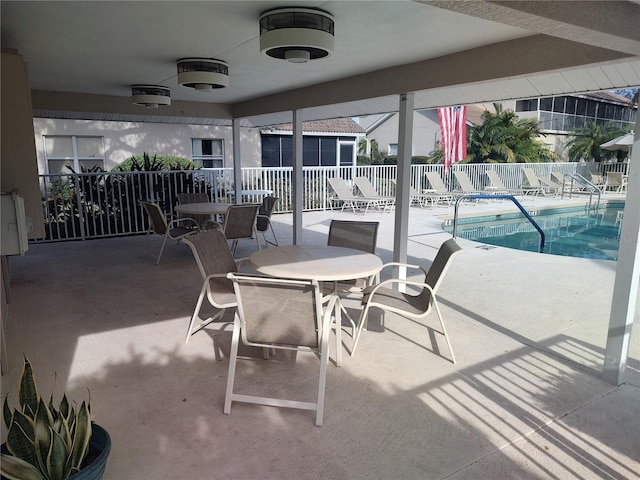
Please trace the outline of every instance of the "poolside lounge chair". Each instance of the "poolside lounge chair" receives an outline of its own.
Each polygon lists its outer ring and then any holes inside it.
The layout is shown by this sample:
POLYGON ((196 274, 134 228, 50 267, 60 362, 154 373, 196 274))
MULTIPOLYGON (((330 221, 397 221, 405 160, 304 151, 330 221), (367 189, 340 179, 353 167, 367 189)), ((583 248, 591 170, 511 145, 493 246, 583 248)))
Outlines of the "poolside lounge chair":
POLYGON ((356 213, 356 209, 364 208, 365 215, 371 206, 379 208, 379 204, 377 199, 363 197, 354 195, 352 190, 341 177, 333 177, 327 179, 330 185, 332 192, 329 198, 330 209, 331 207, 333 210, 333 204, 337 202, 342 202, 341 210, 342 212, 346 208, 351 208, 354 213, 356 213))
POLYGON ((525 176, 527 184, 522 187, 524 192, 527 194, 532 194, 536 195, 539 194, 546 195, 551 192, 555 197, 561 190, 563 186, 540 177, 530 168, 523 168, 523 172, 525 176))
POLYGON ((455 196, 450 192, 449 192, 445 184, 440 175, 434 171, 430 172, 427 172, 426 175, 430 185, 429 191, 423 192, 430 196, 433 204, 441 202, 445 202, 449 206, 452 202, 455 196))
POLYGON ((379 202, 379 206, 386 210, 386 209, 395 205, 395 197, 387 196, 380 195, 373 185, 367 177, 357 177, 353 179, 355 184, 364 197, 369 198, 377 199, 379 202))
MULTIPOLYGON (((603 194, 606 183, 606 181, 603 175, 599 174, 590 173, 590 180, 593 185, 595 185, 603 194)), ((552 174, 554 173, 553 171, 552 174)))
MULTIPOLYGON (((418 204, 422 207, 426 206, 427 202, 432 202, 432 205, 435 205, 434 196, 428 193, 419 193, 414 187, 410 185, 410 192, 409 197, 410 201, 410 205, 418 204)), ((395 188, 397 189, 395 180, 391 180, 395 188)))
POLYGON ((498 174, 495 170, 487 170, 486 173, 491 183, 491 187, 485 187, 485 193, 497 194, 518 195, 522 194, 522 188, 514 188, 510 189, 505 186, 502 180, 498 174))
MULTIPOLYGON (((237 311, 235 316, 224 406, 224 413, 228 415, 231 411, 232 402, 239 402, 271 406, 311 410, 316 412, 315 425, 322 426, 323 418, 326 377, 328 362, 328 343, 331 324, 330 317, 333 311, 332 298, 323 315, 323 299, 317 280, 291 280, 253 275, 242 275, 230 273, 228 278, 233 282, 237 303, 237 311), (234 389, 234 384, 240 339, 245 346, 261 347, 268 349, 313 353, 315 358, 319 358, 319 370, 317 396, 314 402, 310 402, 236 393, 234 389)), ((294 393, 298 393, 299 385, 290 384, 294 393)), ((261 375, 261 367, 255 375, 261 375)))
POLYGON ((623 193, 626 189, 626 184, 625 179, 623 174, 619 172, 608 172, 606 178, 605 185, 603 190, 604 192, 612 190, 617 193, 623 193))
POLYGON ((419 282, 398 278, 389 279, 365 289, 363 301, 364 306, 358 321, 358 328, 351 353, 352 357, 355 353, 358 342, 369 313, 370 308, 374 307, 399 314, 414 320, 419 320, 424 318, 431 312, 432 308, 436 310, 440 324, 442 333, 445 339, 451 355, 451 360, 455 365, 455 357, 447 334, 436 298, 436 293, 453 258, 462 251, 454 239, 449 239, 441 245, 435 258, 428 271, 417 265, 402 264, 395 262, 385 264, 382 268, 402 266, 408 268, 421 270, 424 275, 424 280, 419 282), (394 284, 399 285, 407 285, 419 288, 420 292, 416 295, 415 293, 402 292, 393 287, 394 284))
POLYGON ((460 188, 463 194, 484 194, 485 192, 476 188, 468 176, 465 171, 453 171, 454 175, 460 188))

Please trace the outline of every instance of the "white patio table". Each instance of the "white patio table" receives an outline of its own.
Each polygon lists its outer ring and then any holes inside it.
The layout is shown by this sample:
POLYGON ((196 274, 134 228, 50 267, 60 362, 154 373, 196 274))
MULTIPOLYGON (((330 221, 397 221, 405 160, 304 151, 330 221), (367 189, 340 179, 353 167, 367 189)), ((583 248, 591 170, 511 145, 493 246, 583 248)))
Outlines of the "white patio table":
POLYGON ((193 215, 210 215, 211 217, 221 215, 226 215, 228 208, 233 204, 226 203, 198 202, 200 203, 188 203, 176 205, 175 211, 182 214, 193 215))
POLYGON ((329 246, 294 245, 269 248, 258 251, 251 255, 250 260, 251 265, 259 272, 270 276, 297 279, 314 279, 320 282, 330 282, 334 285, 329 297, 335 297, 334 315, 336 323, 336 332, 337 342, 336 365, 341 367, 342 361, 341 322, 342 320, 340 299, 337 292, 337 282, 347 280, 370 277, 379 272, 383 264, 379 256, 358 250, 343 247, 329 246))

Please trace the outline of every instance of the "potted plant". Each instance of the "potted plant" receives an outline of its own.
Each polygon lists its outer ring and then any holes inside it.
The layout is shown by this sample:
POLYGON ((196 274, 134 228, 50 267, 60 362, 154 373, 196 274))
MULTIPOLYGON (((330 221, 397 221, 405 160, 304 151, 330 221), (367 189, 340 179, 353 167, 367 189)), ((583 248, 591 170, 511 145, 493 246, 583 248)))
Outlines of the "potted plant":
POLYGON ((23 370, 18 391, 19 403, 18 408, 11 408, 6 397, 3 406, 3 419, 7 429, 7 441, 2 446, 0 469, 3 479, 16 480, 60 480, 67 479, 98 480, 102 478, 111 446, 111 440, 106 430, 91 421, 89 401, 83 401, 79 408, 74 408, 64 394, 60 403, 56 406, 51 395, 47 404, 38 392, 30 362, 25 358, 23 370))

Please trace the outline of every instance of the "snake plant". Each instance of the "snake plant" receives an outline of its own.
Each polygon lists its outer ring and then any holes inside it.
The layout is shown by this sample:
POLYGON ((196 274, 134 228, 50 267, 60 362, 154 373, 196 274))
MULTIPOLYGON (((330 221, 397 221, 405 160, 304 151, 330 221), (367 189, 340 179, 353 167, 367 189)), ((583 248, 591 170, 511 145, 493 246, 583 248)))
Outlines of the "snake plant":
POLYGON ((63 480, 80 471, 84 459, 88 451, 91 432, 90 403, 84 401, 77 410, 70 404, 65 394, 58 406, 54 405, 52 394, 47 404, 39 395, 30 362, 25 358, 18 392, 19 400, 19 407, 11 408, 6 397, 3 406, 3 420, 8 429, 7 434, 6 449, 9 453, 2 453, 1 457, 0 470, 3 476, 11 480, 63 480))

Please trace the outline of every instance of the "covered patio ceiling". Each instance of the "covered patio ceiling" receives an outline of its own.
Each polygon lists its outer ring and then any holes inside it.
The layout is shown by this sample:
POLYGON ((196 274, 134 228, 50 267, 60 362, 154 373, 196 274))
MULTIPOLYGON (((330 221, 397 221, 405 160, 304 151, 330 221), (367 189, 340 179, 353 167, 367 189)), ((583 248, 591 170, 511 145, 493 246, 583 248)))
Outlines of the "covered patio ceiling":
POLYGON ((3 1, 1 5, 2 47, 19 51, 28 65, 35 117, 230 125, 235 117, 244 126, 263 126, 292 121, 292 110, 301 110, 305 121, 398 111, 398 94, 415 91, 415 109, 639 86, 640 78, 640 3, 636 1, 519 1, 397 0, 393 1, 279 1, 121 1, 95 2, 73 1, 3 1), (293 5, 321 8, 335 17, 335 48, 331 57, 298 65, 260 54, 258 17, 266 10, 293 5), (215 57, 229 64, 229 87, 204 93, 177 84, 176 60, 186 57, 215 57), (132 84, 160 84, 171 88, 172 106, 148 109, 131 104, 132 84))

